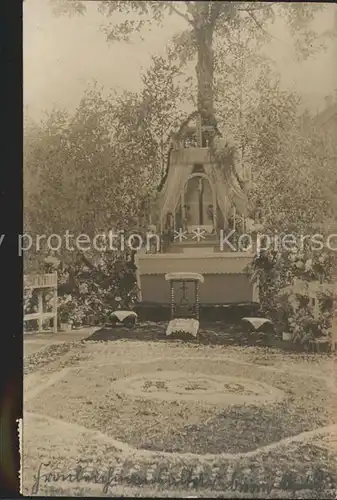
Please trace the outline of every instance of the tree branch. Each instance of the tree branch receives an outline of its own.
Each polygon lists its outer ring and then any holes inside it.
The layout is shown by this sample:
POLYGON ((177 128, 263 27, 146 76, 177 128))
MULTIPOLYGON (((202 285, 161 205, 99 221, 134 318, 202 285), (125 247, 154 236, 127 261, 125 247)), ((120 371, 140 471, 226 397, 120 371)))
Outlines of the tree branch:
POLYGON ((266 4, 254 7, 252 7, 238 8, 239 11, 248 12, 252 12, 266 9, 267 8, 271 7, 271 6, 276 4, 278 2, 271 2, 266 4))
POLYGON ((283 44, 288 45, 287 43, 277 37, 276 37, 267 31, 260 22, 259 22, 254 13, 248 10, 242 10, 244 11, 252 18, 256 25, 260 28, 262 32, 270 38, 271 38, 283 43, 283 44))
POLYGON ((175 7, 175 6, 170 3, 169 8, 170 9, 178 15, 187 21, 190 25, 194 26, 194 25, 191 19, 185 14, 175 7))
POLYGON ((246 10, 246 11, 250 17, 254 20, 255 23, 267 36, 272 37, 272 35, 266 30, 265 29, 262 24, 258 21, 255 15, 252 11, 248 10, 246 10))

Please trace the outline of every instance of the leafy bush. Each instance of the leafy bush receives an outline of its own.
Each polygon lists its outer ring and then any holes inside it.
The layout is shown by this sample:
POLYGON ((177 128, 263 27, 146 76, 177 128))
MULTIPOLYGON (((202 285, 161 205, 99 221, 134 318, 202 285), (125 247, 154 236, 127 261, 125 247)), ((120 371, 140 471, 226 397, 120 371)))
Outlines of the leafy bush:
POLYGON ((252 282, 259 284, 260 314, 267 317, 273 321, 279 331, 288 331, 292 333, 294 342, 304 343, 325 335, 331 326, 331 320, 333 312, 333 298, 328 292, 317 297, 320 304, 320 315, 315 319, 307 297, 303 296, 295 296, 284 292, 284 288, 294 284, 295 279, 307 281, 318 281, 322 283, 332 283, 335 257, 331 252, 311 253, 307 250, 300 251, 296 249, 282 252, 271 249, 257 253, 248 269, 252 282))
POLYGON ((61 323, 73 323, 74 321, 74 316, 76 305, 72 300, 71 296, 67 296, 66 299, 61 300, 58 305, 58 316, 61 323))
POLYGON ((289 271, 289 265, 285 262, 286 257, 279 252, 272 250, 265 250, 255 255, 252 263, 247 270, 253 283, 258 284, 259 289, 260 311, 261 315, 267 317, 277 323, 279 315, 284 316, 284 312, 280 310, 286 306, 283 298, 283 304, 280 303, 280 291, 287 285, 292 284, 293 280, 293 276, 289 271))
POLYGON ((294 310, 293 315, 289 319, 290 329, 293 335, 293 341, 302 344, 304 344, 310 341, 323 336, 325 334, 324 325, 321 318, 315 319, 309 307, 300 307, 294 310))
POLYGON ((76 326, 90 323, 99 324, 110 322, 111 314, 117 309, 132 309, 137 299, 136 273, 136 267, 131 259, 131 255, 117 255, 111 252, 110 254, 106 253, 100 257, 98 264, 93 264, 85 255, 78 255, 76 260, 70 263, 61 265, 58 271, 58 292, 59 300, 58 313, 61 321, 70 321, 76 326))

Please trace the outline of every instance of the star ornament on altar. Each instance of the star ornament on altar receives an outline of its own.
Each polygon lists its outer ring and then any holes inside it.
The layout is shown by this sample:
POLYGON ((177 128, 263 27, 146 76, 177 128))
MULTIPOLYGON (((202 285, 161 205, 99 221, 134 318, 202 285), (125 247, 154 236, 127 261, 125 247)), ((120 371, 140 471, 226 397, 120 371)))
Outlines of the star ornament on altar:
POLYGON ((174 231, 174 240, 179 240, 180 244, 184 239, 187 239, 187 231, 185 231, 181 228, 180 227, 179 231, 174 231))
POLYGON ((207 232, 199 227, 192 231, 193 234, 192 239, 196 239, 198 243, 202 240, 200 239, 205 239, 207 238, 203 235, 207 232))

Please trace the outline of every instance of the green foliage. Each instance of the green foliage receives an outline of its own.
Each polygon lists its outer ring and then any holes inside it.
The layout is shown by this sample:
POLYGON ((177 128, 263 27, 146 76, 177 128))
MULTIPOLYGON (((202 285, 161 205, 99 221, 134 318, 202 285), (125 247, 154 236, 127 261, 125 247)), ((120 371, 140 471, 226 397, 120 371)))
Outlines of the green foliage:
MULTIPOLYGON (((279 7, 272 3, 263 3, 253 6, 251 2, 200 2, 195 1, 181 2, 163 1, 159 2, 151 1, 113 1, 97 2, 99 10, 105 17, 107 21, 104 30, 109 41, 130 41, 135 33, 141 33, 144 28, 150 28, 153 23, 161 25, 168 15, 174 14, 185 20, 186 30, 179 33, 174 37, 168 51, 170 58, 183 64, 197 56, 196 74, 197 78, 197 107, 199 112, 206 114, 208 118, 214 119, 214 43, 217 37, 227 46, 232 45, 232 34, 243 32, 247 41, 252 40, 260 44, 266 41, 270 41, 271 36, 266 28, 275 21, 276 15, 280 16, 287 21, 291 33, 295 40, 295 48, 302 58, 306 58, 313 52, 324 46, 324 39, 336 35, 336 30, 323 34, 317 33, 312 26, 318 11, 322 10, 325 6, 301 3, 299 8, 288 4, 279 7)), ((85 11, 85 4, 80 2, 70 2, 66 0, 52 0, 54 5, 66 11, 81 14, 85 11)))
MULTIPOLYGON (((162 25, 163 21, 167 16, 175 15, 186 22, 186 31, 176 36, 173 41, 176 54, 184 63, 195 54, 198 46, 198 32, 199 28, 211 29, 225 41, 230 37, 230 33, 239 27, 245 29, 250 39, 257 39, 262 43, 270 41, 273 37, 267 29, 275 22, 276 18, 283 18, 293 39, 297 55, 302 58, 307 58, 314 53, 325 48, 325 42, 335 36, 337 31, 333 29, 320 33, 315 30, 314 22, 318 14, 326 8, 324 4, 300 2, 279 3, 275 2, 264 2, 252 4, 252 2, 213 2, 183 1, 179 2, 169 1, 145 1, 131 0, 125 1, 114 0, 97 1, 98 10, 107 18, 104 30, 109 41, 129 41, 135 33, 139 33, 148 29, 154 24, 162 25)), ((77 0, 50 0, 56 15, 83 15, 86 11, 86 2, 77 0)))
POLYGON ((111 129, 108 121, 111 116, 111 107, 108 102, 103 102, 99 91, 89 89, 79 105, 73 117, 55 112, 37 126, 39 134, 32 134, 31 129, 25 130, 25 182, 31 181, 26 189, 25 212, 27 230, 34 233, 45 234, 60 233, 65 230, 90 233, 102 226, 103 222, 111 224, 117 211, 113 201, 122 194, 117 184, 118 166, 114 161, 113 148, 109 137, 111 129), (111 220, 101 220, 108 208, 111 220), (102 185, 106 185, 103 199, 102 197, 102 185), (106 205, 110 200, 110 208, 106 205))
POLYGON ((255 255, 251 264, 248 268, 248 273, 250 274, 252 282, 258 285, 259 289, 260 310, 262 316, 266 316, 273 321, 278 321, 278 295, 284 287, 288 284, 292 277, 284 273, 284 268, 282 254, 273 250, 268 251, 263 251, 255 255))
POLYGON ((112 313, 117 309, 131 310, 137 301, 136 267, 129 257, 121 256, 117 259, 115 253, 106 253, 100 257, 95 265, 87 257, 79 255, 77 260, 70 264, 62 264, 58 272, 58 295, 59 299, 58 310, 58 315, 61 322, 70 322, 75 326, 92 323, 99 324, 109 323, 112 313))
POLYGON ((138 126, 143 130, 147 130, 151 132, 151 136, 155 143, 156 157, 156 164, 161 166, 160 175, 165 169, 166 164, 171 141, 172 132, 178 128, 184 116, 182 108, 186 95, 186 89, 184 85, 181 81, 183 76, 178 66, 167 59, 160 56, 153 56, 150 68, 142 75, 143 89, 141 93, 141 114, 138 121, 138 126))
POLYGON ((326 332, 326 326, 325 322, 323 318, 315 319, 312 312, 308 306, 304 307, 299 307, 298 309, 294 309, 289 319, 289 324, 292 335, 293 342, 301 344, 306 344, 310 341, 323 336, 326 332))
POLYGON ((69 301, 63 300, 59 302, 58 307, 58 317, 60 322, 63 323, 74 323, 75 312, 76 308, 76 304, 70 299, 69 301))
POLYGON ((257 205, 263 216, 263 222, 267 228, 289 231, 297 230, 306 232, 312 229, 312 222, 321 222, 333 217, 336 211, 336 142, 327 132, 314 127, 314 117, 307 115, 305 130, 299 117, 300 98, 297 94, 289 90, 282 89, 280 77, 273 66, 273 62, 260 51, 261 41, 257 39, 249 39, 246 27, 240 30, 232 29, 226 38, 216 37, 214 42, 215 58, 215 69, 214 92, 217 123, 224 136, 236 148, 240 173, 250 187, 248 195, 250 207, 250 216, 255 220, 257 205))
MULTIPOLYGON (((144 206, 150 203, 167 161, 171 130, 178 126, 181 115, 179 106, 183 93, 177 82, 180 75, 178 68, 161 57, 154 57, 152 66, 143 74, 143 89, 139 94, 128 92, 117 95, 106 95, 96 86, 88 88, 74 114, 70 115, 60 111, 53 111, 39 124, 27 123, 25 130, 25 153, 24 164, 25 186, 25 230, 33 236, 54 233, 62 235, 68 230, 71 234, 78 235, 84 233, 90 236, 115 229, 136 230, 140 234, 144 229, 144 206)), ((26 268, 31 268, 35 261, 45 259, 45 253, 35 254, 25 252, 26 268)))
MULTIPOLYGON (((334 214, 337 199, 333 192, 337 181, 333 158, 336 154, 335 140, 327 155, 327 141, 325 136, 318 137, 316 131, 304 136, 297 120, 299 99, 294 93, 281 90, 280 79, 273 69, 270 60, 261 54, 261 47, 273 38, 267 31, 277 17, 282 18, 287 25, 293 38, 298 55, 305 58, 316 51, 324 48, 324 40, 337 34, 332 30, 322 33, 315 32, 315 21, 318 14, 327 7, 322 4, 295 3, 207 2, 158 2, 146 1, 110 2, 96 2, 106 21, 105 29, 110 40, 128 40, 148 25, 162 23, 168 15, 177 15, 186 22, 186 30, 176 34, 168 48, 168 56, 171 63, 164 71, 166 61, 161 58, 154 58, 149 77, 143 77, 146 88, 139 97, 139 110, 133 116, 137 125, 137 136, 142 144, 141 151, 151 166, 160 164, 160 172, 164 170, 169 147, 169 131, 181 117, 174 106, 172 96, 178 92, 178 86, 173 84, 173 75, 178 76, 179 68, 198 54, 198 62, 206 49, 202 32, 206 30, 213 34, 210 38, 212 47, 208 47, 209 57, 214 58, 213 71, 210 64, 208 77, 197 75, 197 85, 185 82, 194 94, 206 83, 213 88, 217 121, 225 137, 232 139, 240 154, 245 177, 253 177, 249 196, 253 219, 256 202, 261 202, 265 223, 269 226, 281 226, 285 229, 294 224, 304 227, 313 221, 318 222, 334 214), (162 85, 167 77, 167 87, 162 85), (306 204, 301 203, 303 198, 307 200, 306 204), (149 125, 153 132, 149 133, 149 125)), ((67 0, 68 7, 82 15, 84 8, 67 0)), ((127 151, 138 150, 139 140, 127 142, 127 151)))
POLYGON ((84 2, 80 0, 51 0, 52 8, 53 6, 53 11, 56 16, 66 15, 70 16, 74 14, 84 14, 86 11, 86 7, 84 2))
POLYGON ((336 211, 336 196, 334 190, 337 181, 335 163, 336 145, 328 149, 328 137, 313 130, 304 133, 299 124, 294 120, 285 122, 286 129, 281 129, 277 125, 267 130, 267 123, 273 123, 266 112, 266 131, 259 135, 258 142, 259 155, 256 156, 261 165, 256 164, 253 177, 254 185, 251 194, 252 201, 260 200, 263 210, 266 224, 279 230, 291 231, 295 228, 305 234, 313 230, 313 223, 321 223, 335 215, 336 211))
POLYGON ((330 251, 318 252, 311 252, 308 248, 301 250, 295 248, 288 251, 276 251, 272 249, 256 254, 248 271, 253 282, 259 286, 260 311, 262 316, 266 316, 274 322, 280 332, 285 331, 293 332, 293 341, 303 343, 326 334, 331 325, 333 310, 333 301, 329 293, 318 297, 320 305, 320 313, 318 318, 314 317, 313 310, 307 298, 300 295, 294 298, 286 288, 294 284, 295 279, 312 282, 331 283, 334 275, 336 262, 335 255, 330 251))

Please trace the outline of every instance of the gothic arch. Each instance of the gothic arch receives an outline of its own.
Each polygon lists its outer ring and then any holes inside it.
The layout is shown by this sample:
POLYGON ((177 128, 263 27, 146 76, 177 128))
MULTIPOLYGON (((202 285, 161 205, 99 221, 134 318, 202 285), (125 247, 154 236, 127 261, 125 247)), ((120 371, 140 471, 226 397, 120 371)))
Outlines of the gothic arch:
POLYGON ((211 191, 212 196, 213 214, 213 230, 217 229, 216 228, 217 211, 217 205, 216 190, 208 176, 204 173, 198 172, 194 172, 196 173, 191 173, 186 180, 184 184, 183 189, 184 195, 186 192, 186 190, 189 182, 194 178, 201 178, 206 180, 207 181, 211 191))

